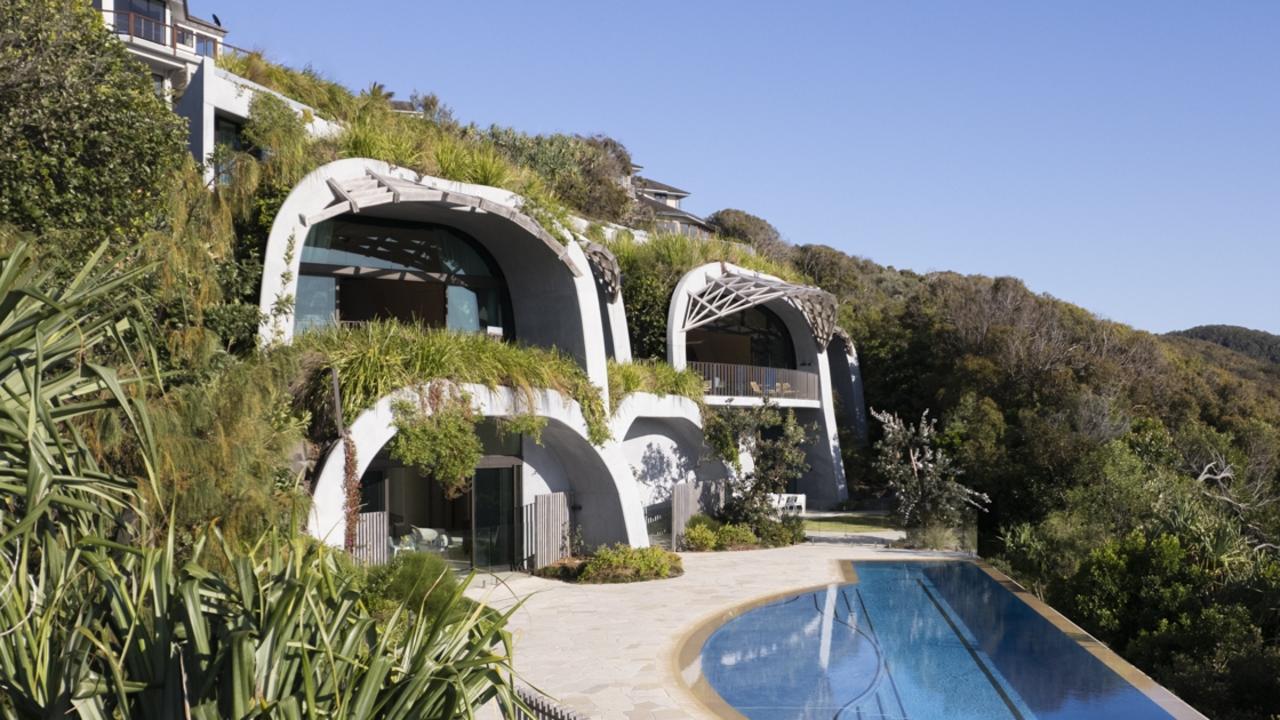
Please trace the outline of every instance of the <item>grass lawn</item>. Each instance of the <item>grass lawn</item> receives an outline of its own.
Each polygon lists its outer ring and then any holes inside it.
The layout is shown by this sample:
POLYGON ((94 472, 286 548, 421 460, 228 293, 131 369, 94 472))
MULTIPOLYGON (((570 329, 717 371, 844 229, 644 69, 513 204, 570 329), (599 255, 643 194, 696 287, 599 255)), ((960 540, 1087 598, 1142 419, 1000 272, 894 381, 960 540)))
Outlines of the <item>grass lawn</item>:
POLYGON ((805 530, 815 532, 833 532, 853 534, 893 529, 898 529, 886 515, 870 513, 850 513, 839 515, 805 520, 805 530))

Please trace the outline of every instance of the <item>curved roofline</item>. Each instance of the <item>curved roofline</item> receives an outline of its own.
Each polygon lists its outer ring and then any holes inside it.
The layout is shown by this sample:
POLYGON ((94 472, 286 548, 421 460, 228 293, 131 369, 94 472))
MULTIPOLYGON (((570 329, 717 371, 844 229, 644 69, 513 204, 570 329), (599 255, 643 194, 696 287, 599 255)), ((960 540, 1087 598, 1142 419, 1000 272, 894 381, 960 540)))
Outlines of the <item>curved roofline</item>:
POLYGON ((409 203, 441 206, 460 211, 490 214, 502 218, 537 240, 541 247, 553 254, 575 280, 591 276, 591 270, 580 248, 575 251, 575 243, 561 243, 520 209, 526 200, 521 196, 503 189, 431 177, 368 158, 347 158, 327 163, 310 172, 292 188, 273 221, 264 255, 259 307, 265 319, 258 333, 264 344, 287 339, 292 335, 293 300, 301 267, 301 249, 310 228, 315 223, 347 213, 358 214, 363 210, 388 204, 409 203))
POLYGON ((710 318, 782 299, 802 316, 820 350, 824 350, 834 329, 834 296, 819 288, 789 282, 776 276, 721 261, 708 263, 689 270, 677 283, 670 302, 667 327, 668 361, 678 369, 685 367, 683 334, 710 318), (737 288, 724 283, 723 291, 713 298, 702 298, 699 294, 726 278, 743 288, 737 288), (690 327, 691 318, 696 324, 690 327))

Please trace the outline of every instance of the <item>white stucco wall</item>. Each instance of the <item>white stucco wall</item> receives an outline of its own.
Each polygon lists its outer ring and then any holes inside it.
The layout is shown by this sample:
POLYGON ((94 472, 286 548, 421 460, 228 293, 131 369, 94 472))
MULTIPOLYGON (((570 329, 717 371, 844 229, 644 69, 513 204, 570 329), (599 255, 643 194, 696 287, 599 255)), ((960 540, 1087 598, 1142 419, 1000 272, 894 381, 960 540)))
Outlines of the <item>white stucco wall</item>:
MULTIPOLYGON (((174 109, 181 116, 187 118, 189 125, 189 148, 198 162, 205 163, 215 148, 215 116, 221 114, 243 123, 248 119, 250 105, 256 93, 268 93, 281 99, 298 113, 307 119, 307 130, 314 137, 330 137, 340 133, 341 125, 319 117, 313 109, 270 89, 217 67, 214 58, 203 57, 174 109)), ((212 167, 206 170, 208 179, 212 180, 212 167)))

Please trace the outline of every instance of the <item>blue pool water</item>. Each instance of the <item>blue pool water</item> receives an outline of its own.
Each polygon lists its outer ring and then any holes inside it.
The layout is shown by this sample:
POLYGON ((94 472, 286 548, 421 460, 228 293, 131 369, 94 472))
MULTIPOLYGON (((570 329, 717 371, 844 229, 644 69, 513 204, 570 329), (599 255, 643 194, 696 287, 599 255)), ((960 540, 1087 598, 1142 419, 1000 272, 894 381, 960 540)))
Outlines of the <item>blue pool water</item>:
POLYGON ((1167 719, 1170 715, 977 566, 966 561, 854 563, 858 581, 788 598, 744 613, 714 631, 703 646, 700 659, 703 676, 720 697, 751 720, 829 718, 836 720, 1011 718, 1058 720, 1121 718, 1128 720, 1167 719))

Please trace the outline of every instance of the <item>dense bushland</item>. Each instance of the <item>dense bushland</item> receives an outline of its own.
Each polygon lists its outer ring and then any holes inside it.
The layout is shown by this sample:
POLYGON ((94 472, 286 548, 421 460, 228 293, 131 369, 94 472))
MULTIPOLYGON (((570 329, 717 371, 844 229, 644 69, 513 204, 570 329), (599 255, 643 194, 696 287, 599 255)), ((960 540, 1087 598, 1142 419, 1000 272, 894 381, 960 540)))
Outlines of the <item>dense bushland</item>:
POLYGON ((1280 336, 1265 332, 1237 326, 1225 325, 1206 325, 1169 333, 1170 336, 1176 336, 1200 340, 1216 344, 1258 360, 1280 364, 1280 336))

